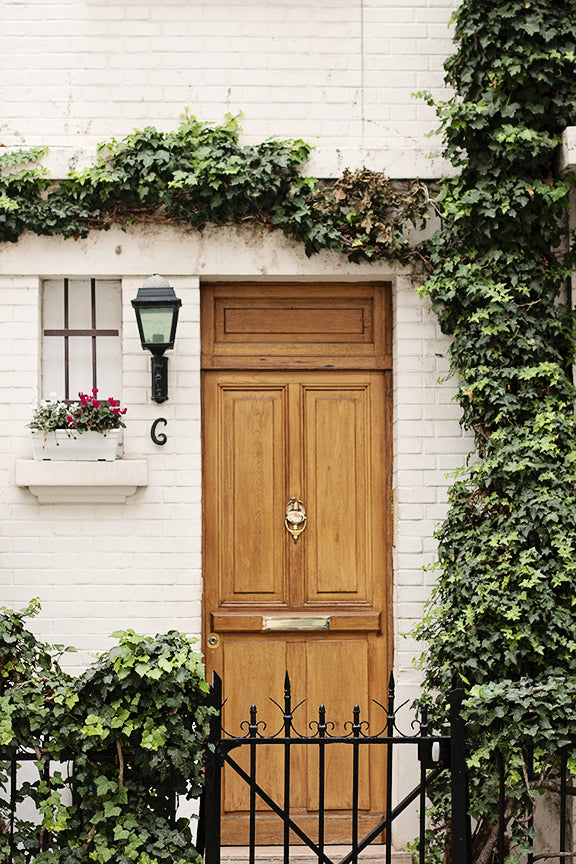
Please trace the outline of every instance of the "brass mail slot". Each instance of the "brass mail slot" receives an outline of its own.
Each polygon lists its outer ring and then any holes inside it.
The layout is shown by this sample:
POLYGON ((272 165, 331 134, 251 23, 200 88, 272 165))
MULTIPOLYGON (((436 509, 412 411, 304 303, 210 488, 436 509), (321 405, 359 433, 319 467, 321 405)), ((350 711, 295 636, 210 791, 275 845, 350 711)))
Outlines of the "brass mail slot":
POLYGON ((330 630, 331 619, 330 616, 262 616, 262 631, 307 631, 330 630))

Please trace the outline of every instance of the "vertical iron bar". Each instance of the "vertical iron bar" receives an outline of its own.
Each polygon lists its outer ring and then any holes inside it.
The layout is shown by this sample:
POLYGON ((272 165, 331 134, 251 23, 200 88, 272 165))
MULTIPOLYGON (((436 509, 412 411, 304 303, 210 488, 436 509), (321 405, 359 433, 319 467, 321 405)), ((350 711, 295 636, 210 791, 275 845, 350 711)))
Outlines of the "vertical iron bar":
POLYGON ((567 771, 568 753, 566 745, 561 751, 561 765, 560 769, 561 773, 560 784, 561 782, 560 803, 560 852, 567 852, 566 836, 567 832, 567 771))
MULTIPOLYGON (((170 781, 170 788, 168 800, 168 824, 171 829, 175 829, 176 825, 177 807, 177 798, 174 783, 170 781)), ((172 780, 172 772, 170 772, 170 777, 172 780)))
POLYGON ((255 864, 256 826, 256 793, 255 789, 256 777, 256 747, 252 740, 256 738, 258 728, 257 721, 257 710, 254 704, 250 707, 250 713, 249 736, 251 740, 250 745, 250 793, 249 816, 249 864, 255 864))
POLYGON ((352 796, 352 860, 353 864, 357 864, 358 860, 358 826, 359 810, 358 806, 359 788, 359 746, 358 742, 360 730, 360 710, 359 705, 355 704, 353 711, 353 723, 352 727, 353 735, 353 754, 352 777, 353 783, 352 796))
POLYGON ((64 337, 64 364, 65 368, 64 395, 65 400, 70 400, 70 379, 69 356, 69 337, 68 333, 69 327, 69 282, 68 278, 64 278, 64 330, 66 331, 64 337))
POLYGON ((206 806, 206 802, 205 789, 203 789, 199 799, 199 811, 197 823, 196 840, 195 846, 197 851, 200 856, 203 856, 205 848, 205 826, 206 816, 205 812, 206 806))
MULTIPOLYGON (((93 331, 91 342, 92 342, 92 387, 97 389, 97 362, 96 335, 93 331)), ((94 332, 96 329, 96 280, 93 276, 91 279, 91 327, 94 332)))
POLYGON ((221 786, 222 758, 219 750, 222 730, 221 723, 222 689, 222 682, 219 676, 214 672, 208 699, 208 705, 216 709, 217 713, 211 716, 209 732, 205 758, 205 798, 203 839, 204 837, 204 864, 220 864, 221 818, 221 786))
POLYGON ((283 856, 284 864, 289 864, 289 838, 290 834, 288 822, 290 811, 290 794, 291 754, 290 741, 292 720, 291 705, 291 685, 288 672, 286 670, 284 689, 284 736, 287 740, 284 746, 284 811, 283 856))
POLYGON ((504 864, 505 856, 505 776, 504 761, 500 750, 496 749, 496 758, 498 774, 499 793, 498 802, 498 843, 497 847, 498 851, 498 864, 504 864))
MULTIPOLYGON (((46 784, 49 794, 51 790, 50 775, 50 757, 46 757, 45 766, 41 773, 41 778, 46 784)), ((51 834, 48 830, 42 830, 41 837, 40 851, 46 851, 50 848, 51 834)))
POLYGON ((392 850, 392 832, 391 828, 392 818, 392 782, 393 760, 393 739, 395 720, 394 709, 395 711, 395 684, 393 672, 391 672, 389 680, 388 695, 387 718, 387 737, 390 739, 386 746, 387 753, 386 798, 386 844, 385 849, 386 859, 386 864, 391 864, 392 850))
POLYGON ((467 782, 465 724, 461 714, 461 707, 464 697, 464 687, 459 675, 455 673, 452 679, 452 687, 450 695, 451 758, 451 798, 452 834, 452 860, 461 864, 471 864, 471 855, 470 829, 468 814, 468 793, 467 782))
POLYGON ((318 839, 318 845, 319 849, 318 860, 319 864, 322 864, 324 854, 325 834, 325 737, 327 728, 325 718, 325 707, 322 703, 319 708, 319 720, 318 724, 319 742, 319 812, 318 839))
MULTIPOLYGON (((529 780, 535 780, 534 771, 534 751, 532 745, 528 745, 527 761, 528 763, 527 768, 529 780)), ((533 845, 531 850, 527 856, 527 864, 533 864, 534 860, 534 856, 533 845)), ((529 828, 532 832, 534 822, 533 817, 531 817, 528 823, 529 828)))
POLYGON ((17 773, 17 768, 16 753, 14 753, 11 762, 10 773, 11 771, 10 804, 10 822, 9 845, 9 864, 12 864, 14 853, 14 835, 15 821, 16 799, 17 773))
MULTIPOLYGON (((425 786, 426 776, 426 769, 424 759, 420 759, 420 801, 419 824, 419 864, 425 864, 425 845, 426 841, 425 834, 426 810, 426 790, 425 786)), ((423 704, 421 710, 420 732, 423 739, 428 738, 428 717, 427 706, 423 704)), ((421 746, 424 747, 427 742, 423 741, 421 746)), ((422 756, 425 752, 422 748, 422 756)))

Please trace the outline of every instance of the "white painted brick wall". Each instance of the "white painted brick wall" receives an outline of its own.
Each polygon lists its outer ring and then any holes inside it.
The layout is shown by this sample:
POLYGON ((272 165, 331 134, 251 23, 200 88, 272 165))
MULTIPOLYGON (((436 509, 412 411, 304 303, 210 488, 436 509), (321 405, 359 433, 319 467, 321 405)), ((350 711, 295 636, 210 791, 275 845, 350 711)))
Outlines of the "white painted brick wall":
POLYGON ((458 0, 318 0, 312 3, 283 0, 168 0, 164 3, 106 0, 82 4, 74 0, 42 0, 38 2, 5 2, 0 5, 0 48, 4 61, 0 70, 2 113, 1 141, 3 145, 46 144, 54 148, 93 148, 97 142, 148 124, 173 129, 185 107, 206 121, 221 121, 225 112, 241 113, 245 140, 252 142, 272 136, 303 137, 318 148, 310 164, 314 172, 327 177, 354 163, 387 170, 392 176, 432 176, 438 169, 423 158, 434 146, 423 136, 436 125, 433 111, 411 94, 426 88, 443 95, 442 61, 453 50, 448 22, 458 0))
POLYGON ((45 607, 40 628, 64 641, 78 629, 83 649, 103 648, 103 636, 120 625, 149 630, 162 629, 163 623, 191 632, 199 629, 201 496, 199 354, 199 278, 258 278, 264 269, 268 278, 356 279, 395 278, 394 317, 394 483, 397 493, 398 512, 395 572, 396 670, 409 685, 416 681, 410 645, 402 636, 420 616, 433 577, 421 569, 434 559, 433 530, 445 511, 447 472, 461 465, 470 449, 470 438, 461 432, 451 384, 437 381, 447 370, 447 343, 407 274, 388 264, 356 266, 328 253, 307 260, 300 248, 273 234, 252 236, 238 229, 224 229, 189 235, 184 231, 140 229, 125 233, 116 228, 77 242, 28 237, 4 250, 0 288, 0 343, 8 347, 0 362, 3 381, 0 419, 2 488, 0 530, 3 539, 2 574, 6 601, 19 603, 39 594, 45 607), (125 457, 148 459, 150 484, 123 505, 37 505, 27 491, 14 486, 14 460, 31 455, 25 424, 39 388, 39 277, 32 271, 41 260, 46 275, 70 274, 123 276, 123 400, 129 407, 125 457), (176 348, 170 355, 170 400, 160 407, 150 401, 149 356, 141 350, 130 301, 146 276, 155 270, 167 274, 183 301, 176 348), (151 442, 148 429, 157 415, 167 417, 168 442, 162 449, 151 442))
MULTIPOLYGON (((415 623, 421 619, 434 582, 434 573, 430 568, 436 557, 435 529, 445 516, 447 491, 451 481, 446 475, 463 465, 473 445, 471 438, 459 425, 460 409, 453 400, 454 384, 444 380, 448 370, 448 339, 442 335, 434 315, 429 313, 427 302, 420 300, 410 279, 398 279, 394 323, 395 415, 394 428, 395 471, 398 517, 397 543, 394 558, 395 587, 394 594, 395 650, 395 672, 397 687, 397 704, 411 703, 417 694, 421 673, 414 665, 423 648, 410 635, 415 623)), ((395 800, 401 800, 418 782, 418 766, 407 757, 395 766, 395 800)), ((406 814, 395 823, 394 841, 398 849, 414 838, 413 814, 406 814)), ((399 717, 399 727, 409 734, 411 717, 408 706, 399 717)))
MULTIPOLYGON (((394 484, 398 501, 397 542, 394 552, 394 640, 399 702, 417 695, 419 674, 412 664, 420 649, 408 634, 422 613, 434 576, 422 568, 435 560, 434 528, 446 511, 447 472, 462 465, 471 446, 470 438, 461 431, 451 383, 437 383, 447 370, 447 343, 407 272, 391 264, 353 265, 328 252, 307 260, 300 247, 273 233, 266 234, 234 228, 191 233, 179 229, 138 227, 125 233, 116 228, 77 241, 27 236, 5 247, 0 263, 0 369, 3 385, 0 391, 0 581, 3 603, 19 607, 38 595, 44 608, 32 626, 43 639, 76 645, 81 651, 70 668, 79 668, 89 660, 91 652, 107 648, 111 631, 128 627, 151 634, 173 628, 193 634, 199 632, 201 601, 201 481, 199 339, 199 285, 201 279, 232 278, 257 279, 350 280, 394 279, 394 303, 394 484), (125 458, 147 459, 150 483, 123 504, 38 505, 28 490, 15 485, 15 460, 32 456, 25 424, 39 392, 39 265, 43 276, 121 276, 123 295, 123 400, 129 408, 124 439, 125 458), (169 401, 159 406, 150 401, 150 356, 141 350, 130 301, 145 278, 156 271, 169 278, 182 302, 176 346, 169 356, 169 401), (148 437, 151 424, 158 415, 167 418, 165 447, 155 446, 148 437)), ((414 777, 402 761, 396 768, 395 784, 401 796, 414 777)), ((407 817, 396 826, 397 846, 414 837, 414 823, 407 817)))

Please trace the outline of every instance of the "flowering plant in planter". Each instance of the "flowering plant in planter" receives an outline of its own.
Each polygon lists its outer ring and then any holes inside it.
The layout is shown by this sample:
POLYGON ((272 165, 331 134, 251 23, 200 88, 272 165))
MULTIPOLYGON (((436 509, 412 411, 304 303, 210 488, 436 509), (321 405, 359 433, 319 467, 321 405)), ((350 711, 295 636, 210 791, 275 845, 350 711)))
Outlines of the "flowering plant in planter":
POLYGON ((110 397, 106 400, 97 399, 98 389, 94 388, 91 395, 79 393, 79 402, 69 404, 65 402, 50 399, 42 401, 36 409, 28 427, 33 430, 47 432, 58 430, 75 431, 81 433, 90 431, 102 433, 125 427, 122 417, 126 412, 127 408, 120 408, 119 400, 110 397))

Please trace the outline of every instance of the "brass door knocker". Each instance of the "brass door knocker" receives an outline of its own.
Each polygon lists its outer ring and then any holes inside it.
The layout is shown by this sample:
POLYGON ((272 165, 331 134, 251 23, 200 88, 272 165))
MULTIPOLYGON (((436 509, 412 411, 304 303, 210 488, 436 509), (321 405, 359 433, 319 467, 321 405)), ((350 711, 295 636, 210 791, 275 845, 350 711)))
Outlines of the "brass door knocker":
POLYGON ((285 519, 285 526, 293 538, 295 544, 305 528, 307 516, 303 503, 295 498, 291 498, 286 506, 285 519))

